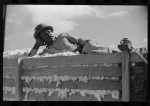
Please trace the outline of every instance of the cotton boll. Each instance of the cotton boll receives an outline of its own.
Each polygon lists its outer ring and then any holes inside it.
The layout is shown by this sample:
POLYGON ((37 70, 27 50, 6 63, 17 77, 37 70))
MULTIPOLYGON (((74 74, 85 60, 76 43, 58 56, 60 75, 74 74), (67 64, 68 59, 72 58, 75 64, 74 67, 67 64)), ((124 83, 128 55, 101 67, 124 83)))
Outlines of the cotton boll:
POLYGON ((104 76, 103 77, 102 75, 101 80, 104 80, 104 76))
POLYGON ((47 78, 48 82, 49 83, 53 82, 53 80, 52 76, 48 76, 48 80, 47 78))
POLYGON ((54 81, 57 81, 58 80, 58 76, 54 74, 53 77, 54 81))
POLYGON ((119 91, 113 91, 112 94, 112 98, 117 99, 119 99, 119 91))
POLYGON ((80 93, 82 96, 86 96, 86 94, 85 90, 81 90, 83 91, 80 91, 80 93))
POLYGON ((54 90, 52 89, 48 89, 48 96, 52 96, 52 95, 54 92, 54 90))
POLYGON ((23 100, 27 101, 28 95, 28 93, 32 91, 32 89, 30 88, 25 87, 24 89, 23 87, 23 92, 27 93, 25 95, 25 99, 23 100))
POLYGON ((77 78, 76 77, 72 77, 72 80, 73 82, 77 80, 77 78))
POLYGON ((59 79, 56 83, 56 87, 59 87, 57 86, 61 85, 61 81, 59 79))
POLYGON ((58 96, 62 98, 60 99, 62 99, 67 97, 67 93, 70 91, 66 88, 64 89, 59 89, 58 96))
POLYGON ((4 87, 3 88, 3 92, 8 93, 6 92, 11 92, 12 95, 16 93, 15 89, 16 91, 16 88, 14 87, 10 87, 6 86, 4 87))
POLYGON ((102 101, 101 97, 99 96, 101 95, 95 94, 94 95, 97 99, 98 101, 102 101))
POLYGON ((11 79, 17 79, 13 76, 11 75, 7 75, 4 77, 2 78, 11 79))
POLYGON ((23 81, 24 79, 26 83, 29 83, 30 81, 30 77, 28 76, 22 76, 21 78, 23 81))

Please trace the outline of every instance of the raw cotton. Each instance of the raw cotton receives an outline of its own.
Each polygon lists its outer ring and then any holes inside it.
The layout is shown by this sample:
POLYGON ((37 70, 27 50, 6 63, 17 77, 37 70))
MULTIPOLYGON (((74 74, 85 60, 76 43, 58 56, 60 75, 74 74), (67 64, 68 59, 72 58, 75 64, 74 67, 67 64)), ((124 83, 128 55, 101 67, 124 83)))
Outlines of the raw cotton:
POLYGON ((9 51, 3 52, 3 58, 9 58, 13 59, 22 58, 30 58, 43 57, 47 57, 62 56, 70 56, 80 54, 78 52, 74 53, 75 52, 71 52, 67 51, 69 52, 64 52, 60 53, 60 52, 53 54, 46 53, 42 55, 39 55, 40 51, 41 53, 43 49, 39 49, 36 55, 31 57, 27 57, 31 49, 32 48, 27 48, 19 50, 9 51))
POLYGON ((83 49, 82 52, 86 54, 89 53, 108 53, 108 47, 100 45, 100 44, 90 41, 87 43, 86 44, 83 49))
MULTIPOLYGON (((3 52, 3 58, 11 58, 16 59, 22 57, 27 57, 31 49, 32 48, 25 48, 23 49, 10 51, 7 51, 3 52)), ((43 49, 39 49, 37 53, 37 54, 43 51, 41 50, 43 49)))

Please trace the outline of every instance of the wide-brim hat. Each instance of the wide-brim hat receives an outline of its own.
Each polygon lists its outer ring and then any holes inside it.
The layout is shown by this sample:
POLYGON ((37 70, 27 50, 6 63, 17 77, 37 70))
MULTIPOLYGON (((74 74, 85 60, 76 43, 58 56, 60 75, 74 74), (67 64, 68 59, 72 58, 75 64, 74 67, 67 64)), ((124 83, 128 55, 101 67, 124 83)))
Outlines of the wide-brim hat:
POLYGON ((48 29, 46 30, 50 29, 53 33, 53 29, 54 30, 52 26, 50 26, 43 24, 39 24, 39 25, 35 27, 34 39, 35 38, 36 40, 38 36, 41 31, 45 29, 45 30, 48 29))

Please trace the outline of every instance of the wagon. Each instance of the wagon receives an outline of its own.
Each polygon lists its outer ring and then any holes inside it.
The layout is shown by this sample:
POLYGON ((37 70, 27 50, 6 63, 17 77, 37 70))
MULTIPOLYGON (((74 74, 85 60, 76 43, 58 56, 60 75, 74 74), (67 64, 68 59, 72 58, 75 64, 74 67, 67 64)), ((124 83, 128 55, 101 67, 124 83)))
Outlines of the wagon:
POLYGON ((147 65, 143 63, 142 59, 138 55, 137 53, 133 52, 127 53, 129 52, 119 52, 117 53, 94 54, 67 56, 46 57, 32 58, 24 58, 20 60, 18 59, 9 59, 3 58, 3 100, 5 101, 9 100, 10 101, 146 101, 146 93, 147 89, 146 85, 147 81, 147 65))

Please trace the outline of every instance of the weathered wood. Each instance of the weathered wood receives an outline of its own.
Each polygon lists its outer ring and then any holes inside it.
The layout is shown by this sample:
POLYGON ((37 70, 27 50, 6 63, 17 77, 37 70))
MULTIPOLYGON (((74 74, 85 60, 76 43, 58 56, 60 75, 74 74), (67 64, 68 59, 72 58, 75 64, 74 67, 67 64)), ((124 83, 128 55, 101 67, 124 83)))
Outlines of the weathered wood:
POLYGON ((5 86, 14 87, 15 85, 15 79, 9 79, 3 78, 3 86, 5 86))
POLYGON ((78 93, 75 94, 77 95, 70 95, 69 97, 61 99, 61 97, 58 97, 58 93, 56 92, 54 92, 52 96, 48 96, 48 93, 44 93, 40 94, 32 92, 31 91, 28 95, 28 98, 26 98, 30 100, 45 101, 97 101, 96 97, 95 99, 94 96, 83 96, 85 97, 82 96, 78 93))
POLYGON ((80 64, 92 64, 107 63, 121 63, 121 53, 117 53, 111 54, 113 53, 109 53, 107 54, 94 54, 82 55, 68 56, 64 56, 50 57, 30 58, 26 58, 22 60, 23 62, 23 67, 29 67, 38 66, 53 65, 65 65, 80 64))
POLYGON ((134 101, 139 102, 146 101, 146 95, 132 95, 131 100, 134 101))
MULTIPOLYGON (((58 87, 61 88, 77 89, 86 89, 101 90, 121 90, 121 83, 120 81, 104 80, 90 80, 86 83, 77 81, 72 82, 74 81, 65 81, 61 83, 58 87)), ((56 86, 56 82, 52 82, 51 84, 47 82, 41 82, 38 80, 32 80, 29 84, 24 81, 23 80, 23 85, 24 87, 37 88, 57 88, 56 86)))
POLYGON ((135 74, 144 74, 145 70, 144 72, 144 67, 133 67, 132 70, 132 72, 130 73, 135 74))
POLYGON ((140 90, 138 91, 144 90, 144 80, 132 80, 131 84, 132 82, 132 85, 131 86, 133 90, 140 90))
POLYGON ((3 98, 14 98, 15 100, 16 95, 14 93, 12 96, 11 92, 6 92, 8 93, 3 92, 3 98))
MULTIPOLYGON (((69 95, 65 98, 61 99, 61 97, 58 97, 58 93, 56 92, 54 92, 52 96, 48 96, 48 93, 44 93, 40 94, 32 92, 30 92, 27 99, 30 100, 45 101, 98 101, 97 98, 92 95, 89 95, 83 96, 79 93, 77 93, 74 95, 69 95)), ((116 100, 118 99, 113 99, 111 95, 109 94, 107 95, 105 95, 103 99, 102 97, 102 101, 121 101, 121 99, 116 100)), ((24 92, 23 98, 25 98, 25 94, 24 92)))
POLYGON ((5 77, 9 75, 13 76, 14 77, 15 77, 16 71, 19 69, 17 68, 3 68, 3 77, 5 77))
POLYGON ((16 78, 15 82, 16 92, 16 99, 17 101, 21 101, 22 99, 22 86, 21 77, 21 73, 22 69, 21 71, 22 64, 22 61, 21 61, 18 66, 18 70, 16 72, 16 78))
POLYGON ((145 80, 146 79, 145 75, 141 74, 136 74, 138 75, 132 75, 131 80, 136 80, 134 81, 141 80, 145 80))
POLYGON ((144 62, 139 55, 135 52, 131 52, 130 55, 130 62, 144 62))
POLYGON ((18 66, 18 59, 3 59, 3 67, 13 67, 17 68, 18 66))
POLYGON ((86 67, 52 67, 38 68, 26 69, 22 69, 22 75, 25 76, 47 76, 55 74, 63 76, 63 75, 74 76, 85 76, 83 75, 90 76, 114 76, 121 77, 121 68, 119 67, 101 67, 90 66, 86 67))
POLYGON ((128 52, 123 52, 122 57, 122 101, 130 101, 130 80, 129 65, 129 56, 128 52))

